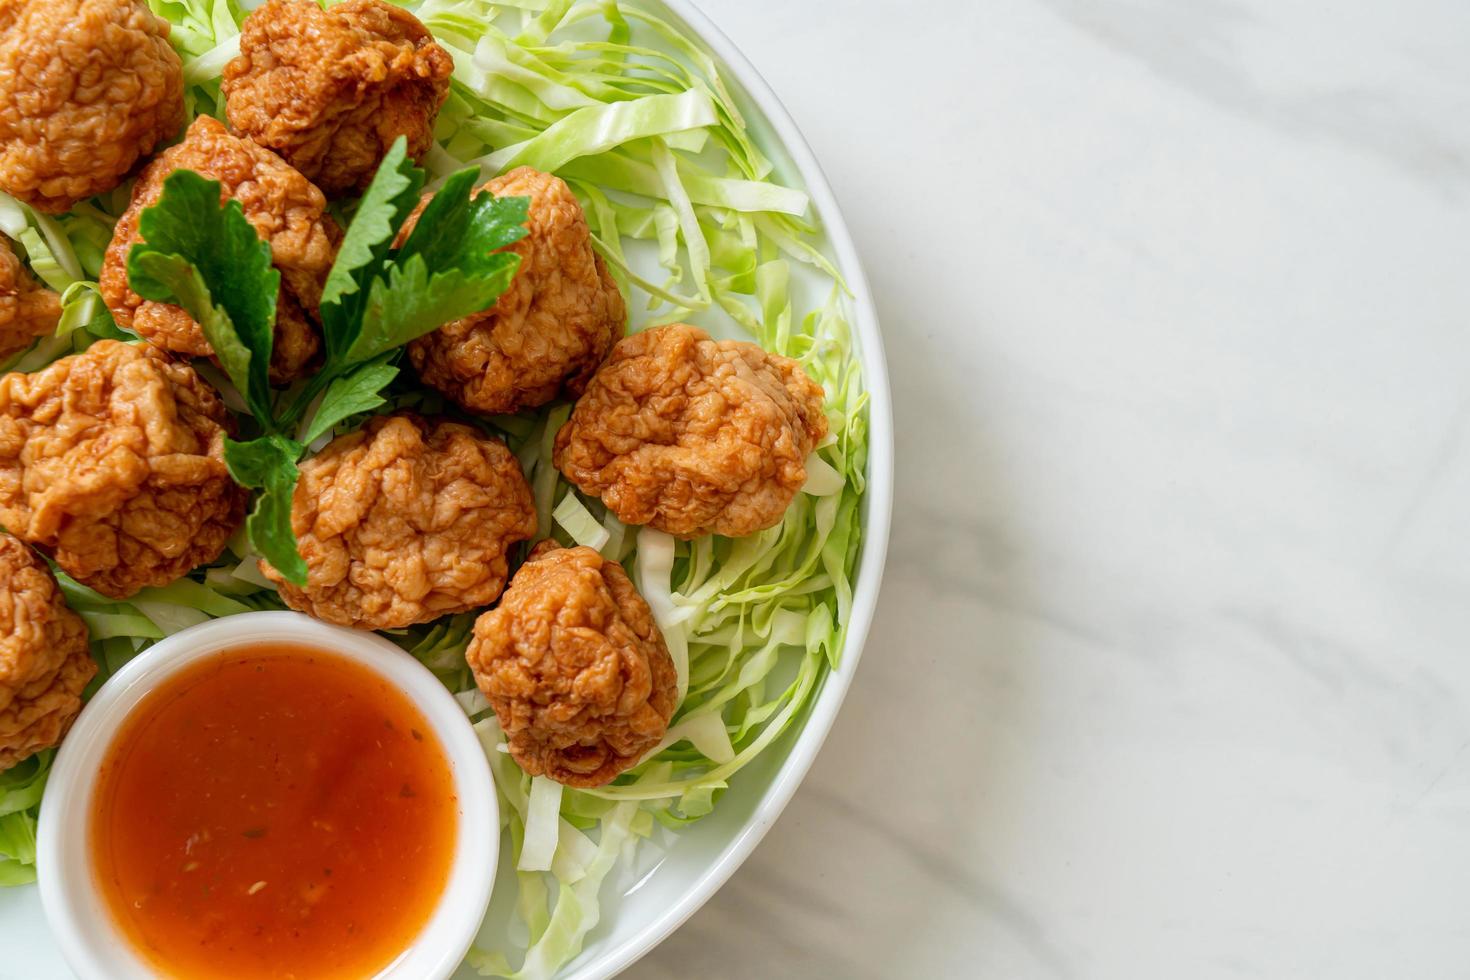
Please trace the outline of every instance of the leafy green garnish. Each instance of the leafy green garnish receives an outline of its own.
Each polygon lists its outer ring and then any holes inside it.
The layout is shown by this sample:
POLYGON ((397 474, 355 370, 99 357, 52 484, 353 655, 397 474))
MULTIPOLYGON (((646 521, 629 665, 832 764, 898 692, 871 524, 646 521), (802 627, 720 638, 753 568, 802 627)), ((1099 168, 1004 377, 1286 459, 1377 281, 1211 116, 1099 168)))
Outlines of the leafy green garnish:
POLYGON ((527 220, 527 200, 523 198, 500 199, 490 195, 470 196, 475 178, 475 170, 463 170, 447 179, 442 190, 429 203, 399 252, 398 261, 414 256, 422 256, 429 267, 437 269, 451 267, 474 271, 494 272, 499 266, 497 251, 519 237, 514 231, 527 220))
POLYGON ((143 241, 131 248, 128 263, 130 286, 143 298, 180 305, 200 324, 225 372, 242 395, 262 434, 251 441, 227 441, 225 459, 235 481, 260 492, 246 525, 251 543, 288 581, 304 586, 307 574, 291 526, 291 503, 304 447, 348 418, 384 405, 381 392, 399 373, 393 362, 399 347, 453 320, 491 307, 513 278, 520 258, 503 250, 525 234, 527 199, 474 195, 476 169, 453 174, 430 203, 401 249, 394 246, 402 227, 419 201, 426 175, 409 160, 402 137, 390 149, 358 207, 327 279, 320 307, 325 353, 323 367, 293 396, 272 397, 268 376, 280 275, 272 265, 270 245, 260 239, 235 200, 222 203, 220 183, 184 170, 168 176, 160 200, 141 214, 139 228, 143 241), (314 416, 303 427, 302 418, 316 405, 314 416))
POLYGON ((366 296, 364 288, 380 274, 399 228, 418 203, 424 182, 424 173, 413 166, 406 153, 406 143, 400 140, 391 147, 359 204, 325 283, 320 309, 328 355, 338 354, 351 344, 366 296))
MULTIPOLYGON (((510 283, 516 263, 508 262, 491 271, 475 273, 454 267, 430 274, 422 256, 415 255, 390 267, 385 278, 379 277, 373 281, 362 317, 359 333, 347 353, 347 360, 353 363, 364 361, 401 346, 447 323, 490 307, 510 283)), ((501 252, 501 258, 513 258, 501 252)))
POLYGON ((225 441, 225 460, 233 478, 243 486, 263 490, 246 522, 247 532, 257 551, 266 557, 286 579, 301 586, 306 582, 307 568, 299 553, 291 523, 291 501, 299 471, 296 465, 305 448, 302 444, 275 433, 245 442, 225 441))
POLYGON ((500 250, 525 235, 526 198, 497 198, 490 194, 472 196, 478 171, 469 168, 451 176, 428 204, 401 248, 390 247, 418 200, 423 175, 398 151, 386 157, 354 218, 324 292, 322 315, 328 362, 354 364, 371 360, 455 319, 486 309, 507 288, 519 259, 500 250))
POLYGON ((392 362, 397 355, 397 351, 389 351, 357 367, 349 374, 336 378, 327 388, 303 437, 303 441, 309 444, 341 422, 354 415, 373 411, 387 402, 380 393, 397 375, 400 369, 392 362))
POLYGON ((270 392, 267 374, 271 353, 280 275, 273 266, 271 249, 248 222, 238 201, 231 200, 221 206, 221 185, 190 171, 177 171, 166 179, 160 201, 140 215, 139 232, 145 241, 132 247, 128 257, 129 286, 144 299, 180 305, 198 322, 224 369, 258 420, 270 417, 270 392))

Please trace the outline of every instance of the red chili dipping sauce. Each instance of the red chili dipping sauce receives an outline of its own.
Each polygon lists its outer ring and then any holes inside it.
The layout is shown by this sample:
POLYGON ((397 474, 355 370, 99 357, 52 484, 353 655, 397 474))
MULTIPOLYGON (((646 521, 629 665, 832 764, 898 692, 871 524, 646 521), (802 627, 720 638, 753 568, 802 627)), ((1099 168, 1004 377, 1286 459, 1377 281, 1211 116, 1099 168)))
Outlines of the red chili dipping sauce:
POLYGON ((100 772, 90 820, 95 874, 114 918, 148 961, 168 977, 196 978, 333 980, 370 977, 407 948, 431 916, 448 879, 458 826, 458 807, 448 757, 418 709, 390 682, 363 666, 329 652, 287 644, 238 648, 187 669, 149 693, 118 733, 100 772))

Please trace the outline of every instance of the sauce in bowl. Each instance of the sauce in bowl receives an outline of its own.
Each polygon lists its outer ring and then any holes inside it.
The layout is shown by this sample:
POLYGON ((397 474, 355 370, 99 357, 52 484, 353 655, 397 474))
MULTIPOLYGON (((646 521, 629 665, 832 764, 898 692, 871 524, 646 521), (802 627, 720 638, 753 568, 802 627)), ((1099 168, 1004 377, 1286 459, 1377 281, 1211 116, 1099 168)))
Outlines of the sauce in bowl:
POLYGON ((126 721, 107 752, 92 801, 90 836, 97 886, 118 925, 155 968, 166 975, 193 978, 310 978, 324 980, 370 977, 394 960, 419 934, 440 901, 454 856, 459 819, 452 769, 442 747, 417 707, 390 682, 368 667, 318 649, 281 643, 235 648, 184 669, 150 692, 126 721))

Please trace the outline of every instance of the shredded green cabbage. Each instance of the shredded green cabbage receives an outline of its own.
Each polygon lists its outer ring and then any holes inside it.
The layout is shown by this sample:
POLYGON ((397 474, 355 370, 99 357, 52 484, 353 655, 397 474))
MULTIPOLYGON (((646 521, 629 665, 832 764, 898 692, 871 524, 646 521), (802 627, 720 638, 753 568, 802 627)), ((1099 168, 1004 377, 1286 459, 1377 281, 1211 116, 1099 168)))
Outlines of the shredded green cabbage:
POLYGON ((50 766, 52 752, 45 751, 0 774, 0 887, 25 884, 35 880, 35 834, 36 816, 50 766))
POLYGON ((589 547, 600 552, 612 542, 612 532, 589 511, 576 493, 568 491, 552 513, 558 525, 565 530, 576 544, 589 547))
MULTIPOLYGON (((742 539, 705 538, 685 543, 648 528, 625 528, 602 504, 567 487, 550 460, 553 440, 571 407, 487 420, 515 451, 531 484, 543 534, 592 547, 625 564, 651 608, 677 664, 680 703, 666 739, 640 765, 605 788, 579 791, 524 774, 505 750, 505 738, 464 662, 473 614, 387 634, 455 692, 481 737, 499 793, 514 860, 502 865, 499 892, 514 892, 514 923, 491 923, 467 961, 483 975, 545 980, 576 957, 601 918, 600 897, 610 873, 645 837, 676 831, 710 813, 739 772, 797 722, 842 652, 851 604, 867 453, 866 398, 848 323, 845 285, 824 252, 806 194, 780 181, 714 64, 692 37, 633 2, 610 0, 397 0, 420 16, 455 57, 454 83, 425 164, 439 177, 474 162, 489 174, 525 163, 566 178, 584 205, 595 243, 630 302, 634 329, 687 319, 724 334, 745 334, 770 350, 795 358, 826 391, 830 437, 810 456, 807 483, 778 526, 742 539)), ((282 605, 240 535, 218 562, 180 581, 118 603, 60 576, 68 600, 89 624, 102 679, 160 636, 204 619, 282 605)), ((6 198, 0 198, 0 230, 17 240, 36 274, 65 294, 64 328, 4 366, 30 370, 119 331, 98 299, 95 282, 112 223, 126 204, 127 188, 54 219, 6 198)), ((239 5, 232 0, 149 0, 172 25, 171 40, 185 60, 188 111, 221 114, 218 74, 238 47, 239 5)), ((0 885, 32 879, 34 820, 50 757, 44 755, 0 776, 0 885)), ((388 407, 439 411, 438 397, 402 385, 388 407)))

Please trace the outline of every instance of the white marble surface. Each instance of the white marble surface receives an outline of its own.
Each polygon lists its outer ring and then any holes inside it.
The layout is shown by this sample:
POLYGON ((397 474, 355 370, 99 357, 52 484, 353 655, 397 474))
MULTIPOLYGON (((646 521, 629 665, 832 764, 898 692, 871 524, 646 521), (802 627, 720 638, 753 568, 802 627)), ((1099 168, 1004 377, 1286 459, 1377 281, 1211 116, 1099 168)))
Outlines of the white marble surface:
POLYGON ((1470 971, 1470 398, 1470 5, 1458 0, 872 0, 821 4, 776 0, 704 0, 704 6, 771 80, 822 158, 857 236, 880 303, 895 383, 900 475, 894 542, 880 613, 850 700, 808 782, 758 852, 706 909, 628 975, 649 980, 697 977, 1452 978, 1470 971))

